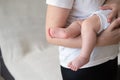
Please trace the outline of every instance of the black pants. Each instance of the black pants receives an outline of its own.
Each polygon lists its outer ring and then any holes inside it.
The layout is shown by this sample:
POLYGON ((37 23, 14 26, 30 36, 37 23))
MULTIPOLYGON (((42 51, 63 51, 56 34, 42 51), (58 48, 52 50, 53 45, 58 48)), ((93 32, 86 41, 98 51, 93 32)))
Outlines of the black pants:
POLYGON ((3 60, 2 55, 0 50, 0 75, 6 80, 15 80, 6 67, 3 60))
POLYGON ((113 59, 115 60, 111 60, 102 64, 92 67, 88 68, 80 69, 77 71, 76 72, 69 69, 65 68, 61 66, 61 71, 63 79, 64 80, 116 80, 117 76, 118 67, 117 58, 113 59))

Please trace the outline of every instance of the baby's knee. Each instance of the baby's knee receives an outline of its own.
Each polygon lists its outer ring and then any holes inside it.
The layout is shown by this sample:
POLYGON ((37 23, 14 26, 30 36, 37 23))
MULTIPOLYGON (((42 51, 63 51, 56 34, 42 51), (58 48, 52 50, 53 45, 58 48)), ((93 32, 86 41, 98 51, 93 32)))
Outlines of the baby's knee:
POLYGON ((74 25, 81 25, 82 21, 78 20, 75 21, 71 23, 74 25))
POLYGON ((99 31, 100 27, 100 21, 98 19, 94 18, 91 18, 89 19, 84 20, 83 24, 82 22, 82 30, 88 30, 86 31, 93 30, 96 32, 99 31))
POLYGON ((86 30, 91 29, 92 23, 91 24, 89 20, 84 20, 82 24, 81 30, 82 28, 82 30, 86 30))

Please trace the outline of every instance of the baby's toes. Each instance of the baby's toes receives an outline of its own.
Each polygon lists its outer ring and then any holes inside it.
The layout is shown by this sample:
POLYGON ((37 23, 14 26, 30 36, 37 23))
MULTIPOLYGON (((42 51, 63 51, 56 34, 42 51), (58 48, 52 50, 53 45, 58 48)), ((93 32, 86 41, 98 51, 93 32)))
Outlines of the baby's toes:
POLYGON ((71 70, 76 71, 77 68, 73 65, 71 66, 71 70))
POLYGON ((68 65, 68 67, 70 67, 71 69, 72 63, 71 61, 68 65))
POLYGON ((70 69, 73 70, 74 68, 74 66, 72 65, 70 65, 70 69))
POLYGON ((75 67, 74 71, 77 71, 78 69, 79 68, 75 67))
POLYGON ((76 66, 74 66, 74 71, 77 71, 78 69, 78 67, 76 66))

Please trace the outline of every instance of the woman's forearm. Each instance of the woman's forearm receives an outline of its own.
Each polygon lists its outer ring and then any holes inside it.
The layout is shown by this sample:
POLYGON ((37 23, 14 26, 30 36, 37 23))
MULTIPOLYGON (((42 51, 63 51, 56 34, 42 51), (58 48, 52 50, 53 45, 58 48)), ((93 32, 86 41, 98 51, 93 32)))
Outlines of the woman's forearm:
POLYGON ((75 48, 81 48, 81 36, 79 36, 75 38, 64 39, 52 38, 47 38, 49 39, 48 42, 52 44, 66 47, 75 48))

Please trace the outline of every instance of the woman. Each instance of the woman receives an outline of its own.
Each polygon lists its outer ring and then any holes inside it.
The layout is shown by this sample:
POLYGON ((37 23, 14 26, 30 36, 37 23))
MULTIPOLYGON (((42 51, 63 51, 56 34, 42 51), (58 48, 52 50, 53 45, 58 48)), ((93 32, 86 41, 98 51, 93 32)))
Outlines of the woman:
MULTIPOLYGON (((77 16, 78 18, 78 16, 82 18, 82 17, 87 15, 87 11, 81 16, 82 13, 81 13, 79 5, 81 0, 47 0, 48 8, 47 7, 46 25, 46 35, 48 42, 56 45, 60 45, 59 52, 60 50, 60 59, 61 71, 63 79, 64 80, 115 80, 117 71, 117 61, 118 47, 118 43, 120 40, 120 29, 115 29, 118 28, 120 25, 120 19, 116 19, 116 20, 112 22, 108 29, 107 29, 98 36, 98 39, 96 47, 91 55, 89 63, 83 66, 82 68, 75 72, 70 69, 69 68, 67 65, 70 61, 74 59, 80 53, 81 43, 81 39, 80 34, 78 37, 69 39, 63 39, 51 38, 49 35, 49 28, 52 27, 65 27, 73 21, 74 21, 77 16)), ((117 1, 113 0, 108 0, 107 5, 108 3, 109 7, 102 7, 103 10, 103 8, 108 9, 112 9, 113 12, 109 15, 108 20, 110 22, 112 21, 112 17, 116 15, 118 10, 119 3, 117 1), (113 3, 114 2, 116 3, 113 3)), ((88 3, 88 6, 83 5, 83 9, 85 6, 86 10, 90 11, 89 8, 89 4, 91 3, 88 3)), ((87 0, 87 2, 91 2, 91 0, 87 0)), ((104 1, 102 0, 95 0, 98 1, 104 1)), ((84 2, 86 0, 82 1, 84 2)), ((92 10, 94 10, 93 8, 92 10)))

